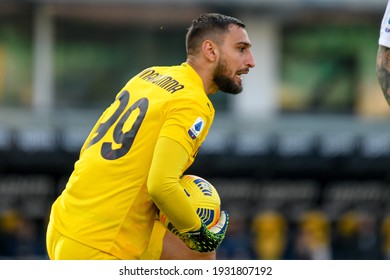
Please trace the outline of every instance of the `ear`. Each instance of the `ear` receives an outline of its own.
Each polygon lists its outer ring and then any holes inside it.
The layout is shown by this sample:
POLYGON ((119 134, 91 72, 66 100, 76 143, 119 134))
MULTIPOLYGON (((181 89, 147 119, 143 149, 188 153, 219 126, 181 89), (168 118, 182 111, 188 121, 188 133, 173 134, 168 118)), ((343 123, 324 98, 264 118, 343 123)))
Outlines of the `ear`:
POLYGON ((216 44, 209 40, 205 40, 202 44, 202 51, 206 59, 212 62, 216 61, 218 56, 218 50, 216 44))

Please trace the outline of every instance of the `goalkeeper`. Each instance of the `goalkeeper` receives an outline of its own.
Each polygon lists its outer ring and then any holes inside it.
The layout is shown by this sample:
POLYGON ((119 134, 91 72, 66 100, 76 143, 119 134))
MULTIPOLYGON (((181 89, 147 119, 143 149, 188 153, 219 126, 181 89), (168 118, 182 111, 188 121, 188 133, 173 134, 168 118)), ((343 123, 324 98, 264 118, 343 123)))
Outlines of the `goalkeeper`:
POLYGON ((235 94, 242 92, 242 74, 247 74, 255 62, 250 48, 251 44, 243 23, 235 18, 218 14, 203 14, 193 21, 186 35, 187 60, 180 65, 148 68, 132 78, 120 91, 113 102, 104 112, 93 128, 81 149, 79 157, 64 190, 52 205, 47 232, 47 248, 50 259, 216 259, 215 251, 224 239, 229 217, 222 211, 218 224, 209 230, 202 223, 180 186, 179 179, 193 162, 200 147, 207 135, 215 114, 214 108, 208 96, 219 91, 235 94), (159 210, 163 211, 176 228, 175 235, 165 229, 156 218, 159 210))

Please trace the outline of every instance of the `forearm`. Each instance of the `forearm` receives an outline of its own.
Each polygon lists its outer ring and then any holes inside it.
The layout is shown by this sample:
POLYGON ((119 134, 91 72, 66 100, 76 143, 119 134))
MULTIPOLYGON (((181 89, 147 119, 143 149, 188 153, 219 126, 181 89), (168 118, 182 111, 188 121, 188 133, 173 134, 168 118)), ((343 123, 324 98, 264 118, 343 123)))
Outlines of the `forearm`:
POLYGON ((378 81, 385 97, 385 98, 389 105, 390 105, 390 48, 385 47, 380 45, 378 51, 377 55, 376 70, 378 81))

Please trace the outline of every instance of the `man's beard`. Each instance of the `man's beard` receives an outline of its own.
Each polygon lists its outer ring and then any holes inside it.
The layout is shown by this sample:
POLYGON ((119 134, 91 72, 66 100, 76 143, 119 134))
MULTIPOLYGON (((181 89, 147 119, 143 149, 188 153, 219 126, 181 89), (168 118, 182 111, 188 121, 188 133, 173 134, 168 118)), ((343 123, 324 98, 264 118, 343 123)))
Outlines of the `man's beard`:
POLYGON ((220 90, 226 93, 235 94, 241 93, 243 89, 242 85, 241 85, 237 83, 231 78, 224 74, 228 71, 226 65, 223 60, 218 62, 217 66, 214 72, 214 78, 213 80, 220 90))

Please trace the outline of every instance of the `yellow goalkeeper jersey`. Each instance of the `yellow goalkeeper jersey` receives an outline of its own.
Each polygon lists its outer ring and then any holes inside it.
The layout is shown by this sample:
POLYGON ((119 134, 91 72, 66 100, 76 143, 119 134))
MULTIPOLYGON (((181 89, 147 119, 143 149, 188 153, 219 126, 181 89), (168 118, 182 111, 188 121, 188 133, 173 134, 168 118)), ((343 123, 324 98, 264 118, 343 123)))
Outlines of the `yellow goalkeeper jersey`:
POLYGON ((190 65, 183 63, 182 65, 166 67, 152 67, 143 71, 130 80, 118 94, 114 102, 104 112, 92 130, 82 148, 79 159, 76 163, 65 189, 52 206, 51 220, 55 228, 63 235, 94 248, 107 252, 121 259, 131 259, 138 258, 148 244, 157 210, 148 193, 146 184, 156 142, 159 137, 168 137, 178 142, 187 150, 189 157, 185 170, 191 165, 201 144, 205 139, 214 118, 214 107, 204 91, 202 80, 190 65))

